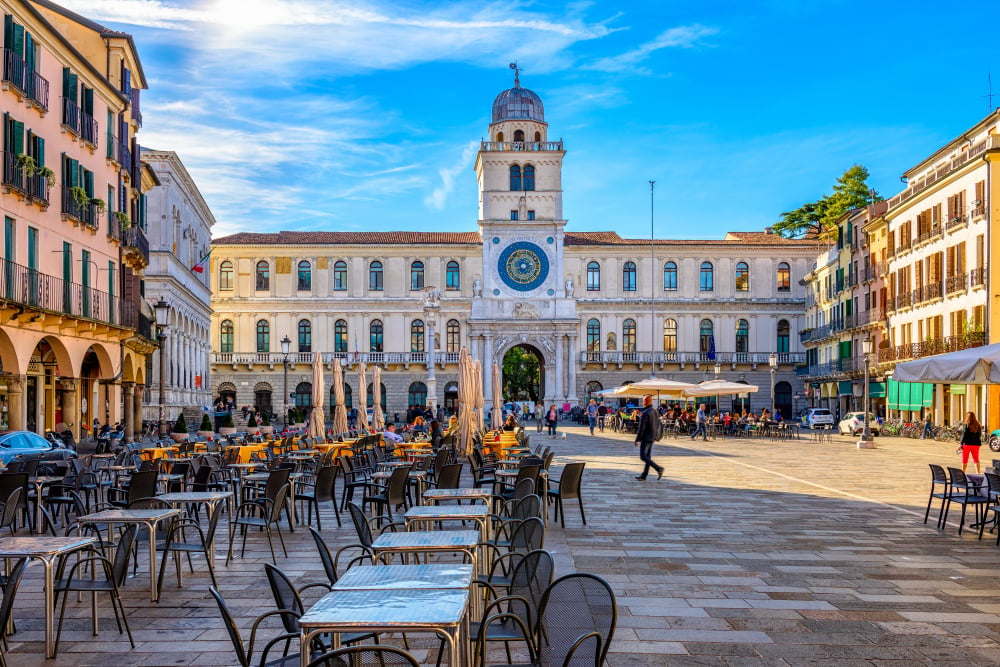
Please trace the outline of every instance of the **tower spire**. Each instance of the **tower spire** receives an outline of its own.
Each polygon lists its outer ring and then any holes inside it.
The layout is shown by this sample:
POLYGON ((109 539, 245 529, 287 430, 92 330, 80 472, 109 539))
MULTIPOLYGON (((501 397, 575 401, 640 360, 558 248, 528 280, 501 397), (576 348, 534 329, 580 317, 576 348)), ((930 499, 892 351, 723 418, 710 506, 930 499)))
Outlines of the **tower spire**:
POLYGON ((519 74, 521 70, 518 65, 517 62, 509 63, 509 68, 513 70, 515 74, 514 87, 518 88, 520 87, 519 74))

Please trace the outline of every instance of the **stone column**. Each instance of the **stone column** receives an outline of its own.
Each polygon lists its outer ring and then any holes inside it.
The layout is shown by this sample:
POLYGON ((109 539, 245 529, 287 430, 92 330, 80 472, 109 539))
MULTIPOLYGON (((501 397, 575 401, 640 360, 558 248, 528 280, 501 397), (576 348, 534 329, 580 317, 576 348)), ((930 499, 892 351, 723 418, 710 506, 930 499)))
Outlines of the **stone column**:
POLYGON ((134 433, 142 433, 142 422, 144 390, 144 385, 139 384, 135 384, 133 388, 134 397, 132 401, 132 418, 134 433))
POLYGON ((63 420, 69 427, 73 434, 74 439, 79 442, 80 436, 79 419, 80 421, 79 400, 79 381, 74 378, 62 378, 60 382, 63 392, 62 396, 63 402, 63 420))
POLYGON ((578 334, 568 334, 567 362, 568 380, 567 394, 569 402, 574 403, 578 402, 577 392, 577 364, 576 360, 578 353, 577 343, 578 339, 578 334))
POLYGON ((124 405, 123 411, 124 431, 124 435, 126 439, 133 439, 135 434, 135 423, 134 419, 135 415, 134 406, 134 391, 135 383, 129 382, 123 382, 122 386, 124 405))
POLYGON ((8 426, 9 430, 24 430, 26 426, 25 404, 23 399, 23 395, 26 382, 26 377, 23 375, 6 375, 5 379, 7 387, 8 407, 8 426))
MULTIPOLYGON (((492 407, 492 369, 494 337, 491 333, 484 335, 483 354, 481 359, 482 371, 482 381, 484 404, 483 410, 485 415, 489 415, 492 407)), ((490 421, 487 416, 484 420, 488 425, 490 421)))
POLYGON ((564 401, 566 394, 564 388, 564 383, 565 363, 564 359, 565 353, 564 336, 558 333, 555 337, 555 381, 553 389, 553 395, 560 404, 556 407, 561 409, 561 402, 564 401))

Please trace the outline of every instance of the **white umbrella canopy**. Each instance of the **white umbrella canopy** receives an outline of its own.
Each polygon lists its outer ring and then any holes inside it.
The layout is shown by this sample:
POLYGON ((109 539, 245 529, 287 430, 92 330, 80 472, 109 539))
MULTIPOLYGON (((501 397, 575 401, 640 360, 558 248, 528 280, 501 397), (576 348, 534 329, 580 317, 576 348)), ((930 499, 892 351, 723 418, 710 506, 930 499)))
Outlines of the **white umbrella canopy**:
POLYGON ((337 434, 347 433, 348 427, 345 399, 343 371, 339 358, 335 358, 333 372, 334 400, 335 404, 333 418, 333 431, 337 434))
POLYGON ((473 406, 472 393, 474 382, 471 359, 467 350, 464 346, 460 351, 459 358, 458 416, 459 422, 459 444, 464 455, 472 455, 472 437, 473 406))
POLYGON ((500 429, 503 425, 502 411, 501 407, 502 403, 502 389, 500 383, 500 372, 498 364, 495 360, 492 364, 493 403, 492 416, 491 424, 493 429, 500 429))
POLYGON ((325 415, 323 410, 324 398, 324 376, 322 364, 322 354, 316 351, 313 355, 312 376, 312 396, 313 406, 310 415, 308 432, 310 438, 321 439, 325 437, 325 415))
POLYGON ((373 416, 372 420, 374 429, 379 432, 383 431, 385 426, 385 420, 381 402, 381 370, 379 366, 375 366, 373 373, 372 391, 373 399, 373 416))
POLYGON ((710 380, 695 385, 689 389, 684 390, 683 395, 690 397, 701 397, 731 395, 746 393, 754 393, 759 391, 759 386, 723 380, 710 380))
POLYGON ((916 382, 946 384, 980 384, 1000 383, 1000 343, 932 356, 897 364, 891 376, 893 380, 901 382, 916 382))
POLYGON ((597 392, 593 395, 609 398, 628 398, 641 397, 647 394, 651 394, 659 396, 684 397, 686 390, 697 386, 692 384, 669 380, 653 378, 597 392))
POLYGON ((480 360, 475 360, 473 364, 473 369, 474 387, 473 400, 477 415, 478 423, 478 427, 481 431, 485 429, 485 418, 483 410, 485 399, 483 392, 483 372, 482 365, 480 360))
POLYGON ((371 430, 369 424, 367 414, 367 390, 366 363, 360 362, 358 370, 358 381, 359 385, 358 390, 358 423, 359 429, 363 432, 367 432, 371 430))

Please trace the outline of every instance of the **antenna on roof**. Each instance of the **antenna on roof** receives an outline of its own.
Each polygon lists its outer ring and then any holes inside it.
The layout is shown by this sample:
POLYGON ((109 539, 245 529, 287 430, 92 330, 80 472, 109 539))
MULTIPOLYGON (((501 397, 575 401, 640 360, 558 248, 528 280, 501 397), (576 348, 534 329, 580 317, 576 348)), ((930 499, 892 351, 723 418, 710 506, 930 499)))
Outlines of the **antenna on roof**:
POLYGON ((520 87, 519 77, 519 73, 524 69, 520 68, 517 62, 513 62, 509 64, 509 68, 513 70, 515 74, 515 78, 514 87, 520 87))
POLYGON ((991 72, 988 69, 988 94, 982 97, 987 98, 988 102, 988 113, 992 113, 995 108, 993 104, 993 98, 997 95, 992 92, 991 72))

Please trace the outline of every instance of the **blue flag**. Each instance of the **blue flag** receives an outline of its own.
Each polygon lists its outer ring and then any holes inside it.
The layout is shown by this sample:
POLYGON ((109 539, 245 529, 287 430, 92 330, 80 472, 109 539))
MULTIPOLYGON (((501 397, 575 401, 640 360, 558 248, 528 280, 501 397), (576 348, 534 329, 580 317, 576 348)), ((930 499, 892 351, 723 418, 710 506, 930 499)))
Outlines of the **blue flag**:
POLYGON ((715 345, 714 334, 710 335, 710 340, 708 356, 708 360, 712 361, 716 361, 716 347, 715 345))

